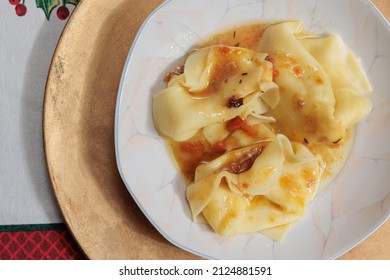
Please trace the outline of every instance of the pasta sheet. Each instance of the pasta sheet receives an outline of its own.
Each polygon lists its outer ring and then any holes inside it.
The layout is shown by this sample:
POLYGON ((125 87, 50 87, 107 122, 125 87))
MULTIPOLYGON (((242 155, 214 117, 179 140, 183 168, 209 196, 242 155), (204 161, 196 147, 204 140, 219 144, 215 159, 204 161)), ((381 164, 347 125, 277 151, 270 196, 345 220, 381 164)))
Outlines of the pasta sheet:
POLYGON ((194 52, 190 54, 185 64, 185 69, 182 75, 173 79, 166 89, 155 96, 153 109, 155 126, 161 133, 172 138, 177 141, 183 141, 193 137, 201 128, 218 123, 223 123, 241 114, 245 115, 252 114, 260 115, 266 112, 267 108, 259 97, 265 93, 260 91, 260 86, 264 84, 270 92, 278 87, 272 81, 272 64, 265 60, 266 55, 255 51, 241 48, 221 46, 211 46, 194 52), (238 100, 242 98, 243 106, 227 108, 228 100, 238 100))
POLYGON ((371 89, 369 82, 358 60, 336 34, 325 37, 315 37, 306 35, 303 31, 303 22, 297 21, 295 22, 285 22, 273 24, 267 27, 257 47, 258 51, 267 53, 273 58, 278 74, 274 81, 279 87, 281 99, 279 104, 275 108, 271 108, 267 113, 275 118, 280 129, 289 139, 301 142, 305 139, 311 143, 322 142, 332 143, 345 137, 346 130, 354 125, 367 115, 371 108, 370 100, 363 94, 371 89))
POLYGON ((193 216, 197 222, 207 221, 216 232, 223 236, 228 236, 251 232, 255 232, 280 226, 287 226, 300 219, 306 205, 313 197, 317 189, 323 168, 323 164, 321 158, 313 156, 309 150, 301 144, 294 142, 290 142, 284 135, 278 135, 276 139, 268 144, 262 143, 229 152, 209 163, 199 165, 196 170, 194 183, 190 184, 187 189, 187 198, 190 204, 193 216), (261 153, 256 159, 250 169, 240 174, 235 174, 223 169, 231 162, 237 162, 236 158, 245 158, 245 154, 250 154, 257 149, 263 149, 261 153))

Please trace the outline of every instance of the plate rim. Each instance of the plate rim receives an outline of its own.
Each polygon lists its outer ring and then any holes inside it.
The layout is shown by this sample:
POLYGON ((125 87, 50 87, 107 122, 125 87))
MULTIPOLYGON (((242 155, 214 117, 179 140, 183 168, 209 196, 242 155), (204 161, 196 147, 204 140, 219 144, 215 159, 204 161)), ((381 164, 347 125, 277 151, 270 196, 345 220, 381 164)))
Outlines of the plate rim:
POLYGON ((126 59, 121 76, 118 91, 116 103, 115 115, 114 132, 115 150, 116 162, 119 173, 121 177, 124 182, 127 189, 136 203, 139 208, 145 216, 161 235, 173 245, 178 247, 188 252, 210 260, 216 259, 191 249, 177 242, 167 235, 150 216, 144 208, 131 188, 128 183, 122 167, 120 158, 121 158, 118 145, 119 117, 119 108, 121 104, 123 95, 122 95, 125 82, 125 78, 127 74, 129 68, 129 64, 140 37, 145 27, 149 22, 158 12, 173 0, 166 0, 153 10, 144 21, 140 27, 134 39, 126 59))

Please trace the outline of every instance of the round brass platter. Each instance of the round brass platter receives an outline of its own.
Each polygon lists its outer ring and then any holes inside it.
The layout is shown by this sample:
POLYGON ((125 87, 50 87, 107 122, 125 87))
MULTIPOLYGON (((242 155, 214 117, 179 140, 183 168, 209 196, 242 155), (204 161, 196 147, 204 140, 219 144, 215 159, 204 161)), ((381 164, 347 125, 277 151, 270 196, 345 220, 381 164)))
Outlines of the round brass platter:
POLYGON ((172 245, 159 234, 140 211, 122 182, 117 169, 114 147, 114 119, 117 91, 123 67, 133 39, 143 21, 162 1, 102 0, 85 0, 80 2, 62 35, 54 56, 47 83, 44 107, 44 138, 46 155, 49 173, 55 194, 68 227, 87 257, 95 259, 194 259, 194 256, 172 245))
MULTIPOLYGON (((44 120, 43 124, 45 151, 49 174, 55 194, 67 225, 86 256, 92 259, 196 259, 200 258, 172 245, 161 236, 145 217, 131 197, 123 183, 117 170, 114 142, 114 120, 117 92, 123 67, 133 40, 143 21, 163 1, 159 0, 142 1, 130 0, 82 0, 75 10, 62 35, 54 55, 48 78, 44 106, 44 120)), ((389 222, 380 229, 379 236, 375 234, 346 255, 348 259, 369 258, 378 258, 378 250, 381 250, 381 243, 390 231, 389 222), (377 248, 376 253, 370 248, 377 248)), ((390 9, 389 5, 377 1, 381 5, 390 9)))

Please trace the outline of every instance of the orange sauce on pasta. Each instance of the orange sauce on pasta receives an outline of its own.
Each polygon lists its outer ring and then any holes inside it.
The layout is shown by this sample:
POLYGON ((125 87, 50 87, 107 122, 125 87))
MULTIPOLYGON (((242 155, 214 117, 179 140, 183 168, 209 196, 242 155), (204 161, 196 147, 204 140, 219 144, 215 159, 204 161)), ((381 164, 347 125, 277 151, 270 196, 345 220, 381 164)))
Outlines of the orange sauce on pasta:
MULTIPOLYGON (((228 55, 235 55, 226 51, 224 54, 224 46, 241 47, 255 50, 261 38, 268 23, 255 23, 237 27, 217 34, 209 38, 200 44, 199 48, 215 45, 221 45, 220 51, 221 55, 219 71, 212 73, 213 79, 215 82, 205 89, 201 96, 207 96, 210 91, 215 91, 218 86, 239 70, 235 65, 229 63, 228 55)), ((226 150, 226 146, 229 136, 223 141, 218 142, 213 145, 209 144, 200 131, 195 136, 187 141, 179 142, 170 139, 168 143, 178 166, 187 180, 193 182, 196 168, 199 164, 208 162, 222 155, 226 150)), ((341 139, 333 143, 310 143, 305 139, 298 140, 303 144, 315 155, 320 155, 325 163, 325 167, 319 189, 323 189, 338 173, 344 164, 350 152, 352 145, 354 136, 353 129, 346 134, 345 139, 341 139)), ((229 171, 235 173, 239 173, 249 169, 254 160, 261 154, 261 150, 255 153, 248 159, 233 159, 225 168, 229 171)), ((242 130, 255 139, 258 137, 251 126, 236 119, 226 123, 228 131, 232 132, 238 129, 242 130)), ((290 67, 292 72, 298 76, 302 75, 302 69, 298 61, 293 57, 286 55, 286 65, 278 65, 278 67, 290 67)), ((317 119, 313 118, 308 118, 306 123, 307 127, 315 127, 317 119)), ((297 98, 295 103, 297 111, 305 105, 304 100, 297 98)), ((266 124, 271 131, 278 133, 279 128, 273 124, 266 124)), ((313 77, 319 85, 324 82, 318 77, 313 77)), ((278 69, 273 69, 275 81, 278 76, 278 69)), ((274 60, 270 57, 266 59, 271 62, 274 60)), ((234 105, 238 100, 232 100, 234 105)), ((297 131, 301 128, 296 127, 297 131)))

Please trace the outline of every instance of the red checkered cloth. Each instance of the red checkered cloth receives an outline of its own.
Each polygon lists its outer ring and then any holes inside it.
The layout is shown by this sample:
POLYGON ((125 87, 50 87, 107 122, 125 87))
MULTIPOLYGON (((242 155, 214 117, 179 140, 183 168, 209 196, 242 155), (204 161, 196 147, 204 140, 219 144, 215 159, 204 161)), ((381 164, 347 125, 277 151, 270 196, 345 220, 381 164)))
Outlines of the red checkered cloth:
POLYGON ((78 260, 85 259, 85 257, 72 237, 70 233, 64 224, 45 224, 43 225, 14 225, 0 226, 0 259, 3 260, 78 260))

